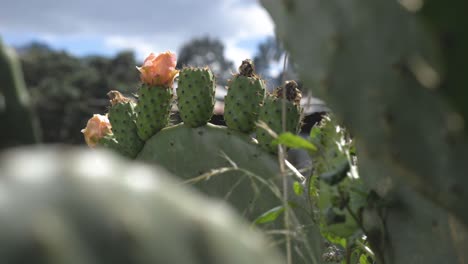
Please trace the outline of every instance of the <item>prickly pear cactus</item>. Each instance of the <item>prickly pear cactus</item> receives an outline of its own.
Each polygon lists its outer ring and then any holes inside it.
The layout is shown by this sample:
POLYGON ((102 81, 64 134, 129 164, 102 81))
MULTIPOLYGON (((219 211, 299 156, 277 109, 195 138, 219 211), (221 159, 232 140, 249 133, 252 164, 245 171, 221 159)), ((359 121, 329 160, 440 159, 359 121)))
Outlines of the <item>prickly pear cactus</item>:
POLYGON ((122 263, 133 264, 156 263, 202 264, 226 263, 230 264, 247 263, 285 263, 281 255, 269 245, 267 240, 225 205, 204 197, 175 181, 163 170, 129 162, 103 151, 67 150, 56 148, 24 148, 0 154, 0 180, 3 187, 0 211, 0 262, 12 264, 33 263, 43 264, 56 263, 122 263))
POLYGON ((467 200, 468 146, 466 123, 466 104, 461 102, 466 94, 466 79, 462 71, 462 57, 467 51, 466 16, 459 11, 466 7, 466 1, 456 1, 450 4, 437 1, 377 1, 301 0, 287 1, 261 0, 276 23, 276 30, 299 69, 301 78, 318 96, 324 98, 356 138, 358 156, 360 163, 361 176, 383 202, 371 204, 364 212, 365 228, 371 233, 374 250, 381 251, 385 263, 466 263, 468 212, 465 201, 467 200), (297 41, 297 36, 301 36, 301 41, 297 41))
POLYGON ((0 122, 2 125, 2 138, 0 141, 0 149, 17 145, 21 145, 38 143, 40 139, 40 132, 39 121, 34 114, 30 98, 23 77, 23 75, 19 61, 14 51, 4 45, 0 38, 0 122))
POLYGON ((265 81, 256 75, 253 63, 251 60, 244 60, 239 68, 239 74, 237 74, 228 82, 228 91, 225 97, 225 101, 224 118, 228 127, 232 129, 247 133, 251 132, 254 130, 258 115, 265 96, 265 81))
MULTIPOLYGON (((117 142, 119 143, 120 147, 128 157, 135 158, 143 146, 144 142, 139 138, 135 121, 136 117, 135 110, 135 103, 130 99, 125 97, 117 91, 111 91, 109 94, 111 105, 108 116, 112 126, 112 131, 117 142)), ((106 139, 101 144, 107 144, 111 146, 112 142, 106 139)))
POLYGON ((198 127, 206 124, 213 114, 213 109, 215 102, 215 93, 216 87, 214 75, 209 68, 184 68, 179 74, 178 87, 177 89, 178 105, 180 116, 185 124, 191 127, 198 127))
MULTIPOLYGON (((278 234, 273 230, 284 229, 286 225, 282 213, 287 209, 291 216, 289 228, 299 231, 291 238, 294 251, 292 257, 296 263, 316 263, 322 252, 322 238, 311 217, 311 207, 305 194, 294 195, 284 201, 281 194, 281 189, 286 188, 293 194, 294 179, 287 177, 287 186, 283 187, 278 161, 278 157, 267 152, 260 147, 253 138, 239 130, 205 123, 212 116, 214 95, 214 77, 208 69, 185 68, 179 74, 178 104, 184 123, 168 126, 145 132, 144 145, 141 151, 133 148, 131 154, 138 152, 136 159, 152 164, 157 164, 210 196, 223 199, 230 204, 249 221, 259 225, 266 231, 270 231, 277 240, 284 240, 284 234, 278 234)), ((155 120, 167 119, 167 112, 147 109, 164 109, 166 102, 163 88, 152 87, 145 90, 160 95, 151 97, 152 101, 139 96, 136 108, 137 115, 125 115, 126 119, 127 129, 133 127, 132 118, 136 118, 137 127, 146 127, 153 125, 155 120), (142 113, 143 109, 152 112, 152 117, 143 118, 142 113)), ((246 61, 241 71, 242 75, 236 76, 236 85, 245 86, 235 88, 239 100, 259 108, 263 103, 264 91, 264 82, 253 74, 250 62, 246 61), (250 100, 242 100, 246 95, 250 100)), ((118 151, 122 149, 121 139, 117 135, 124 123, 120 121, 114 124, 113 111, 115 104, 110 109, 109 117, 115 141, 109 133, 100 139, 100 145, 106 145, 118 151)), ((295 85, 292 90, 287 92, 288 99, 293 94, 291 108, 288 112, 288 128, 291 121, 291 131, 297 132, 299 113, 296 103, 298 97, 295 85)), ((152 74, 156 69, 164 68, 157 59, 151 66, 156 68, 142 72, 142 81, 149 82, 162 79, 164 75, 152 74)), ((246 115, 245 123, 254 124, 258 109, 246 115)), ((305 183, 296 181, 296 186, 305 183)), ((125 101, 128 106, 131 102, 125 101)), ((246 108, 250 111, 255 108, 246 108)))
MULTIPOLYGON (((267 95, 264 104, 260 109, 259 120, 267 124, 269 128, 278 134, 285 132, 297 133, 300 127, 300 122, 301 112, 300 101, 302 96, 295 81, 288 81, 283 86, 276 89, 272 95, 267 95), (286 114, 286 123, 285 131, 283 131, 282 116, 283 103, 284 103, 286 114), (286 99, 283 99, 283 89, 285 89, 286 94, 286 99)), ((277 147, 271 143, 275 139, 263 128, 259 126, 256 130, 256 136, 261 147, 270 152, 275 153, 277 152, 277 147)))

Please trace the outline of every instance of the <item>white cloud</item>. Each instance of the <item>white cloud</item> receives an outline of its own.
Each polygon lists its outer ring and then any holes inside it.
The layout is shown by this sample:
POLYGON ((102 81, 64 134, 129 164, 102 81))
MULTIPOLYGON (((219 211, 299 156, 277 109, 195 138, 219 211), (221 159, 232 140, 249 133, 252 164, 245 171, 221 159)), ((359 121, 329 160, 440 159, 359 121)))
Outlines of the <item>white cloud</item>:
POLYGON ((240 65, 240 64, 244 59, 248 58, 252 58, 254 54, 253 55, 254 52, 248 49, 242 48, 241 48, 235 45, 236 41, 234 40, 228 40, 230 41, 225 41, 225 54, 226 58, 234 62, 234 65, 240 65))
POLYGON ((39 1, 21 0, 3 2, 0 12, 1 22, 0 30, 18 33, 33 33, 50 43, 67 38, 98 36, 104 42, 104 46, 110 50, 131 49, 135 50, 139 60, 152 51, 157 52, 168 50, 178 51, 181 46, 194 37, 208 36, 221 39, 226 44, 226 56, 237 63, 247 57, 252 57, 253 52, 252 48, 239 46, 239 42, 258 41, 264 37, 273 35, 273 24, 267 12, 254 0, 224 0, 220 1, 204 0, 173 0, 169 1, 123 0, 82 0, 78 1, 70 0, 43 0, 39 1))

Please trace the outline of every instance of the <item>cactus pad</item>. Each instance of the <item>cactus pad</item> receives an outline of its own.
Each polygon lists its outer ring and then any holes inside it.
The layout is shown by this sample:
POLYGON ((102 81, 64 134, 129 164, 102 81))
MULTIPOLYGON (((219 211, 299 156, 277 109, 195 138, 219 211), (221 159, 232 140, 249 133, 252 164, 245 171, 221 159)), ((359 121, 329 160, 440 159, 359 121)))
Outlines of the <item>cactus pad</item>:
POLYGON ((263 102, 265 95, 265 81, 254 74, 254 67, 251 60, 244 60, 239 68, 240 73, 234 76, 228 83, 228 91, 225 100, 224 118, 228 127, 232 129, 247 133, 252 132, 255 127, 255 122, 257 121, 259 110, 263 102))
POLYGON ((12 151, 0 156, 0 175, 3 199, 0 209, 0 262, 11 264, 36 263, 41 264, 60 263, 67 264, 76 263, 85 264, 108 263, 144 264, 149 263, 205 264, 225 263, 229 264, 284 263, 281 255, 269 245, 267 240, 225 205, 203 196, 178 183, 164 171, 123 160, 104 151, 62 150, 55 148, 31 148, 12 151), (17 166, 26 162, 28 166, 17 166))
POLYGON ((363 226, 378 238, 371 238, 371 245, 386 257, 380 261, 387 263, 463 263, 466 258, 466 244, 468 220, 467 199, 468 146, 466 120, 466 78, 462 66, 466 52, 466 16, 462 14, 467 1, 456 1, 450 4, 439 1, 421 1, 421 10, 409 10, 404 1, 365 0, 359 1, 298 0, 282 5, 270 0, 262 0, 275 22, 278 33, 296 63, 305 86, 314 89, 314 93, 323 98, 343 121, 356 138, 360 171, 363 179, 381 198, 392 203, 388 208, 371 208, 374 221, 366 221, 363 226), (422 21, 419 15, 423 15, 426 21, 422 21), (301 35, 301 41, 295 41, 301 35))
POLYGON ((185 124, 191 127, 198 127, 206 124, 213 114, 213 109, 215 101, 215 92, 216 86, 214 76, 209 68, 184 68, 179 74, 178 88, 177 89, 178 105, 180 116, 185 124))
MULTIPOLYGON (((297 83, 293 81, 289 81, 283 86, 276 89, 273 94, 266 97, 264 104, 260 110, 259 121, 262 121, 268 125, 275 133, 279 134, 283 132, 288 132, 297 133, 299 129, 301 113, 300 104, 301 93, 297 88, 297 83), (286 131, 283 131, 282 122, 282 114, 283 102, 284 100, 286 113, 286 131), (286 99, 283 98, 283 89, 285 89, 286 99)), ((277 148, 271 144, 273 137, 264 129, 259 126, 256 130, 256 136, 261 147, 270 152, 276 153, 277 148)))
MULTIPOLYGON (((179 124, 162 130, 147 141, 137 159, 150 163, 156 163, 186 181, 190 181, 195 187, 210 196, 224 199, 249 220, 253 221, 261 215, 282 203, 278 187, 281 182, 277 160, 277 157, 269 154, 263 150, 246 135, 228 128, 209 124, 198 128, 191 128, 183 124, 179 124)), ((320 235, 316 226, 306 224, 312 221, 305 196, 290 197, 291 203, 298 204, 293 209, 297 221, 292 228, 302 229, 297 238, 293 240, 293 245, 298 247, 300 253, 292 256, 299 263, 314 263, 314 259, 321 251, 320 235)), ((268 224, 261 225, 266 230, 272 230, 284 228, 283 222, 279 219, 268 224)), ((291 182, 290 193, 293 193, 291 182)))
MULTIPOLYGON (((143 146, 143 141, 138 136, 135 121, 136 117, 134 111, 135 103, 129 99, 124 97, 118 91, 112 91, 108 94, 111 99, 111 103, 112 105, 109 110, 109 119, 111 123, 114 136, 120 146, 118 150, 123 150, 127 156, 134 159, 143 146)), ((112 141, 106 139, 102 142, 104 143, 113 145, 112 141)))
POLYGON ((139 137, 143 140, 147 140, 148 139, 163 128, 168 124, 173 96, 173 91, 172 87, 162 86, 152 86, 144 84, 138 89, 138 103, 136 107, 137 118, 136 122, 139 137))

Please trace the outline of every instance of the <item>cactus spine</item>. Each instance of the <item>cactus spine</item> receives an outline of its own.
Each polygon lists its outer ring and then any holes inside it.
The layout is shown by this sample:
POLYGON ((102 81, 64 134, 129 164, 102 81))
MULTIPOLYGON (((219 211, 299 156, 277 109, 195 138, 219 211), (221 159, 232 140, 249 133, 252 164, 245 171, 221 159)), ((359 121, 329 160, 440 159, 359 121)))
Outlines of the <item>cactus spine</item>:
MULTIPOLYGON (((288 132, 297 133, 300 125, 300 118, 301 114, 300 101, 302 96, 295 81, 288 81, 282 86, 277 88, 272 95, 268 95, 265 100, 264 104, 260 111, 259 120, 265 122, 275 133, 288 132), (286 124, 285 131, 283 131, 282 120, 282 114, 283 102, 284 102, 286 114, 286 124), (283 93, 285 93, 286 99, 283 99, 283 93)), ((256 133, 259 144, 266 150, 273 153, 277 151, 276 147, 271 144, 273 137, 264 129, 258 126, 256 133)))
POLYGON ((246 133, 250 133, 254 130, 260 108, 263 103, 265 95, 265 82, 255 74, 254 63, 249 59, 243 61, 239 69, 239 74, 237 74, 228 82, 228 92, 225 98, 225 105, 224 116, 227 126, 232 129, 246 133))
POLYGON ((178 89, 177 87, 178 106, 181 117, 185 124, 191 127, 197 127, 205 125, 212 116, 215 99, 215 93, 216 87, 214 75, 209 68, 184 68, 179 74, 178 89))

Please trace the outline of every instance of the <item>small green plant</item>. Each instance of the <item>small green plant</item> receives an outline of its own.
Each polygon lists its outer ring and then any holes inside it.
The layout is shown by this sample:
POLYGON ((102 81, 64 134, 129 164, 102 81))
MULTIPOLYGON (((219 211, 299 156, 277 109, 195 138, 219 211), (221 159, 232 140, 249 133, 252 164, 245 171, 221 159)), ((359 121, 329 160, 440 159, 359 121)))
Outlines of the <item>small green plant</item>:
POLYGON ((365 229, 363 225, 362 212, 367 205, 369 192, 359 176, 357 167, 358 163, 355 151, 354 141, 344 127, 338 124, 336 118, 331 115, 325 115, 319 125, 313 127, 307 139, 288 133, 280 134, 275 142, 283 144, 289 147, 303 149, 309 152, 313 162, 312 174, 308 179, 305 186, 314 212, 313 218, 320 228, 320 233, 326 240, 327 247, 322 255, 323 262, 362 263, 373 263, 376 259, 375 253, 370 248, 365 229))

